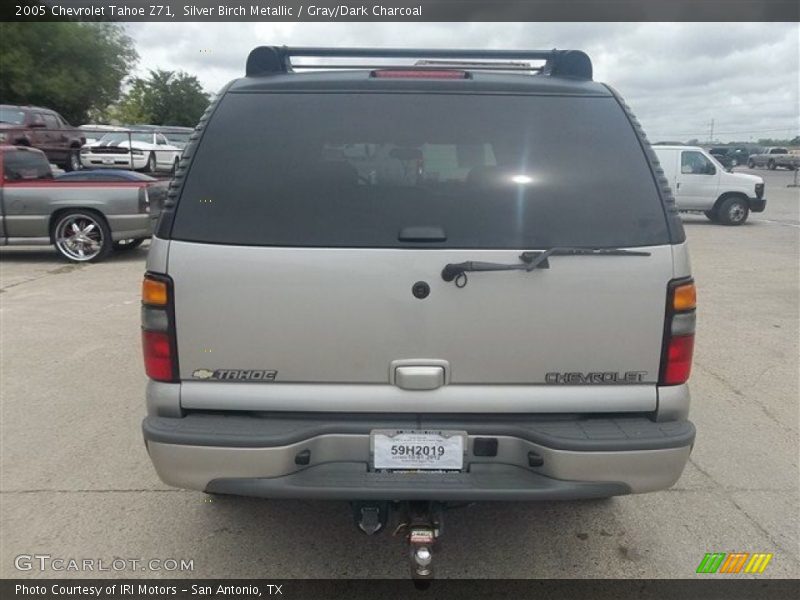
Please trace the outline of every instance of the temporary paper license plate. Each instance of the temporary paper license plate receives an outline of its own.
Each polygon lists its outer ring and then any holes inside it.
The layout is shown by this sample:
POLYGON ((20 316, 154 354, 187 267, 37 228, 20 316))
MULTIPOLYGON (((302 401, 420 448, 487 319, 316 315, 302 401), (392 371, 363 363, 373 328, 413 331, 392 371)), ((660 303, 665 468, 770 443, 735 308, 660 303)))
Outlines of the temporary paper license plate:
POLYGON ((463 466, 466 441, 466 431, 416 431, 374 430, 371 434, 371 444, 374 468, 380 470, 461 470, 463 466))

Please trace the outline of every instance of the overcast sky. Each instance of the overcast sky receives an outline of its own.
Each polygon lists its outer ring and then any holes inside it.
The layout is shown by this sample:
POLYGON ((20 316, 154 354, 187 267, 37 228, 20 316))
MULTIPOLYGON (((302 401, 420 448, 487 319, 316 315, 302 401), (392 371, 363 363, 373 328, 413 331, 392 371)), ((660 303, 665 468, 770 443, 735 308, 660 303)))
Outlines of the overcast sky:
POLYGON ((139 74, 151 68, 181 69, 197 76, 208 92, 216 92, 226 81, 243 75, 247 53, 257 45, 299 45, 543 49, 554 47, 586 50, 594 62, 595 79, 615 86, 632 107, 652 141, 667 140, 709 139, 710 121, 714 118, 714 138, 724 141, 795 137, 800 131, 800 24, 794 23, 329 23, 130 23, 126 25, 140 55, 139 74))

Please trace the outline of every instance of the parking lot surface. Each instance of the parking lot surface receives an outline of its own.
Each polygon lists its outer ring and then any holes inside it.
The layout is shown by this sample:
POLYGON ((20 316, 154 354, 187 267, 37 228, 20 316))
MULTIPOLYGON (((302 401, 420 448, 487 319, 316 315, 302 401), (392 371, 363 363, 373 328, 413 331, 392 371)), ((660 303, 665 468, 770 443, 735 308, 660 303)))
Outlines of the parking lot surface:
MULTIPOLYGON (((212 577, 407 577, 406 547, 388 533, 369 538, 355 530, 347 503, 217 498, 167 487, 158 480, 147 457, 139 426, 145 410, 139 335, 139 288, 147 248, 113 256, 105 263, 75 266, 62 262, 51 248, 7 248, 0 250, 0 303, 2 400, 0 434, 0 577, 175 576, 212 577), (66 559, 193 559, 192 572, 130 570, 111 572, 18 571, 13 564, 19 554, 45 554, 66 559)), ((691 416, 699 431, 691 460, 679 482, 670 491, 598 501, 474 505, 449 512, 437 566, 439 578, 552 577, 690 578, 706 552, 769 552, 775 555, 762 577, 799 577, 798 539, 798 356, 800 224, 800 189, 788 187, 792 172, 757 170, 766 181, 767 209, 740 228, 714 225, 702 216, 687 215, 685 221, 699 297, 697 346, 691 386, 693 399, 691 416)))

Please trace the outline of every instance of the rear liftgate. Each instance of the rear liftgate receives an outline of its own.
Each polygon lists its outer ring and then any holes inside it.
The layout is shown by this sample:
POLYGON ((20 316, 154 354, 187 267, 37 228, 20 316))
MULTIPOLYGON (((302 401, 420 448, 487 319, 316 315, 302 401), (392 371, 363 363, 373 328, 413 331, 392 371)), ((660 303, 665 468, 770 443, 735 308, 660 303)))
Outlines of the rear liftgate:
MULTIPOLYGON (((498 51, 446 50, 259 47, 252 51, 247 62, 247 76, 257 77, 311 68, 358 68, 371 69, 374 78, 469 78, 468 71, 479 70, 524 72, 546 76, 564 76, 589 80, 593 77, 591 61, 583 52, 570 50, 498 51), (359 65, 323 64, 292 64, 291 57, 358 58, 359 65), (366 59, 421 59, 411 66, 364 64, 366 59), (541 66, 530 65, 529 60, 544 61, 541 66)), ((433 557, 437 542, 443 531, 443 513, 448 507, 445 503, 432 501, 354 501, 352 505, 356 525, 365 534, 372 535, 384 530, 393 511, 398 515, 395 536, 402 536, 407 544, 412 578, 423 584, 434 576, 433 557)), ((464 469, 466 432, 425 432, 375 431, 371 437, 375 470, 435 473, 441 474, 464 469)), ((486 266, 470 264, 455 274, 462 282, 466 270, 497 270, 486 266)))

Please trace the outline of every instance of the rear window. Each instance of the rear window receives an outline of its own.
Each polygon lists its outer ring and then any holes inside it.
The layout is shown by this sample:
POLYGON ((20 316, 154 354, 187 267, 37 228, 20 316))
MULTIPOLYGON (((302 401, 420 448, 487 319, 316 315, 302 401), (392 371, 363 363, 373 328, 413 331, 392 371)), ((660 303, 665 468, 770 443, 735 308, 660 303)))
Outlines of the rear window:
POLYGON ((39 179, 52 179, 52 172, 49 163, 42 153, 23 150, 15 150, 13 151, 6 151, 3 156, 3 168, 5 180, 10 181, 34 180, 39 179))
POLYGON ((25 114, 23 111, 11 108, 0 108, 0 122, 4 123, 15 124, 19 125, 24 123, 25 118, 25 114))
POLYGON ((520 248, 554 246, 631 246, 669 243, 666 221, 652 173, 630 123, 614 98, 594 97, 426 94, 353 94, 231 93, 221 100, 197 149, 177 207, 172 234, 173 239, 213 243, 286 246, 367 247, 423 246, 465 248, 520 248), (423 243, 397 241, 400 230, 414 227, 438 228, 445 232, 446 241, 423 243))
POLYGON ((165 135, 169 142, 174 145, 178 146, 182 148, 188 143, 191 133, 182 133, 166 132, 165 135))

